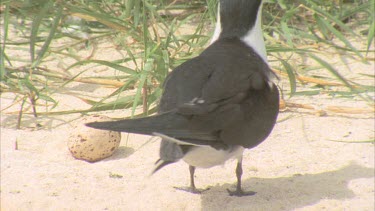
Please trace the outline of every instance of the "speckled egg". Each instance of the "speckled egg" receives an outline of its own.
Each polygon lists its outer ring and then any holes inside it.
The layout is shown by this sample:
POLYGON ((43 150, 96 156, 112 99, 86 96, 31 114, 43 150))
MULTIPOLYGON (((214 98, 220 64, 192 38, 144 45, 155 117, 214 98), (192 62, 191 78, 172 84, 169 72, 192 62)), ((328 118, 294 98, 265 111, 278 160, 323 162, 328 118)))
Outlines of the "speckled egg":
POLYGON ((107 117, 103 116, 99 116, 86 116, 81 119, 76 121, 70 134, 68 141, 68 147, 73 157, 91 162, 99 161, 112 155, 118 148, 120 144, 121 140, 121 133, 119 132, 95 129, 85 126, 85 123, 92 122, 107 121, 111 121, 111 119, 107 117))

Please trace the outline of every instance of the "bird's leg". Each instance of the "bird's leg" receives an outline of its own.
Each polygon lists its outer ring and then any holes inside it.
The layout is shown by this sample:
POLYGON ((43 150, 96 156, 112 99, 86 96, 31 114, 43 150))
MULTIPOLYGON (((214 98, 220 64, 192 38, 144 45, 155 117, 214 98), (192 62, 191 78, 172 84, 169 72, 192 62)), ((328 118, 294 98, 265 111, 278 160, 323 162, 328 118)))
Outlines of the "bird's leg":
POLYGON ((235 191, 230 191, 228 188, 227 190, 230 196, 247 196, 254 195, 256 192, 251 191, 245 192, 242 190, 241 183, 241 179, 243 171, 242 170, 242 156, 238 161, 236 169, 237 182, 237 186, 235 191))
POLYGON ((189 168, 190 176, 190 187, 184 188, 179 187, 175 187, 176 189, 185 191, 190 192, 195 194, 199 194, 209 189, 209 188, 202 190, 200 190, 195 187, 194 176, 195 170, 195 166, 191 166, 190 164, 189 168))
POLYGON ((194 166, 189 165, 190 179, 190 189, 193 191, 197 191, 196 187, 195 186, 194 178, 195 168, 194 166))

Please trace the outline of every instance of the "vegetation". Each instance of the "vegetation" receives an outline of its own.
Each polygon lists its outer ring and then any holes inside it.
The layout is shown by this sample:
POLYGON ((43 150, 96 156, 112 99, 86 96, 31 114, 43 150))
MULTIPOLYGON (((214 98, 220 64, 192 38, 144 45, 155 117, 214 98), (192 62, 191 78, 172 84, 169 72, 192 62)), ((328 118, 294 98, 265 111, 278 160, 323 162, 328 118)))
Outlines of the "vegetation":
MULTIPOLYGON (((81 0, 58 1, 48 0, 23 1, 19 0, 1 0, 1 16, 2 24, 0 60, 1 92, 16 92, 14 104, 21 105, 19 116, 20 120, 26 106, 30 105, 35 116, 39 115, 38 107, 43 107, 46 115, 93 112, 106 110, 131 108, 134 115, 137 106, 142 106, 144 115, 157 111, 155 107, 162 90, 161 86, 169 71, 185 61, 199 54, 208 44, 216 20, 217 0, 174 1, 170 0, 97 0, 93 1, 81 0), (59 102, 52 95, 73 82, 90 83, 116 87, 116 90, 99 101, 94 101, 88 98, 82 99, 93 107, 85 110, 54 111, 59 102), (96 46, 102 42, 109 42, 113 48, 124 53, 122 58, 114 58, 110 60, 99 59, 100 49, 96 46), (114 69, 112 77, 94 76, 83 76, 87 72, 105 68, 114 69), (64 62, 63 68, 53 64, 63 57, 69 59, 69 63, 64 62), (89 56, 79 54, 81 48, 92 52, 89 56), (185 33, 179 33, 185 26, 191 26, 185 33)), ((349 60, 367 62, 375 58, 367 58, 374 50, 373 44, 375 29, 374 0, 335 0, 331 1, 317 0, 267 0, 264 5, 263 16, 264 32, 270 64, 279 76, 286 76, 289 80, 290 87, 287 91, 289 95, 316 95, 329 86, 345 86, 345 91, 327 90, 340 97, 348 97, 359 96, 373 105, 373 100, 366 94, 374 92, 374 87, 349 81, 332 65, 327 60, 322 48, 329 49, 330 53, 345 54, 349 60), (309 90, 301 91, 297 89, 299 83, 312 83, 309 90), (304 62, 306 58, 314 60, 317 65, 309 66, 304 62), (366 44, 359 48, 354 43, 366 44), (309 74, 318 71, 322 74, 309 74)), ((363 75, 372 79, 374 75, 363 75)))

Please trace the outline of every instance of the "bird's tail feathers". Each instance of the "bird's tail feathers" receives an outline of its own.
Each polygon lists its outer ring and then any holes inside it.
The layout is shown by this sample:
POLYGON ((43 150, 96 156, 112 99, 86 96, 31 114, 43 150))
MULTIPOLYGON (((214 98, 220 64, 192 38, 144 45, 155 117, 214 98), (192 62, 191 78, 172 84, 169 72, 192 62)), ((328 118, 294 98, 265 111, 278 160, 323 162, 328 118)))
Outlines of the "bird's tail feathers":
POLYGON ((192 129, 192 124, 186 116, 178 114, 174 112, 166 112, 168 113, 159 114, 152 116, 142 118, 132 119, 128 119, 116 121, 96 122, 87 123, 86 126, 98 129, 115 131, 133 133, 141 134, 146 135, 157 135, 163 138, 169 138, 174 137, 180 139, 189 139, 212 140, 216 140, 218 135, 208 131, 192 129))
POLYGON ((86 124, 86 126, 98 129, 115 131, 133 133, 148 135, 152 135, 152 133, 157 132, 167 133, 170 131, 171 133, 178 132, 179 129, 186 128, 186 125, 188 122, 186 118, 173 112, 166 112, 168 113, 159 114, 152 116, 134 119, 127 119, 115 121, 97 122, 91 122, 86 124))
POLYGON ((154 174, 161 169, 166 166, 170 164, 174 163, 174 161, 165 161, 161 159, 158 159, 155 164, 156 165, 151 174, 152 175, 154 174))

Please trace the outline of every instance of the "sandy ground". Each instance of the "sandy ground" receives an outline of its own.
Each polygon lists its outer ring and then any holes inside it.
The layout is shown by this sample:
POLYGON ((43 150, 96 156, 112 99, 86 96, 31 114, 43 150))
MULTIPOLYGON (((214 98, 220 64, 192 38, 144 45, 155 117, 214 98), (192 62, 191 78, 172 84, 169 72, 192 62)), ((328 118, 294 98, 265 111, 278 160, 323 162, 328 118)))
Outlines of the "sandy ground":
MULTIPOLYGON (((228 196, 226 189, 234 189, 236 182, 234 170, 235 162, 229 162, 223 167, 216 167, 209 169, 198 169, 196 173, 196 186, 212 188, 200 195, 183 192, 172 187, 188 186, 188 166, 182 162, 167 167, 151 177, 149 175, 155 161, 158 157, 158 140, 151 140, 146 136, 124 134, 119 150, 111 157, 99 162, 91 163, 74 159, 70 154, 66 145, 67 134, 72 127, 68 124, 49 130, 28 131, 1 128, 1 210, 220 210, 374 210, 374 145, 367 143, 351 143, 333 142, 328 140, 365 140, 374 137, 374 119, 363 119, 340 117, 319 117, 301 114, 278 123, 269 139, 256 148, 246 151, 244 157, 244 167, 243 186, 245 190, 257 191, 256 195, 242 198, 228 196), (18 150, 14 150, 16 139, 18 143, 18 150)), ((280 119, 287 117, 290 113, 281 113, 280 119)))
MULTIPOLYGON (((255 196, 237 198, 228 196, 226 189, 235 187, 235 161, 229 162, 223 167, 217 167, 209 169, 198 169, 196 173, 196 183, 198 187, 211 189, 200 195, 183 192, 172 187, 188 186, 188 166, 182 162, 167 167, 151 177, 149 175, 158 156, 159 141, 146 136, 122 134, 122 142, 118 151, 111 157, 99 162, 91 163, 74 159, 66 148, 67 137, 72 128, 72 120, 79 118, 79 115, 40 117, 38 121, 51 126, 37 130, 25 127, 22 131, 13 129, 16 115, 2 114, 1 143, 1 210, 220 210, 374 210, 374 143, 346 143, 332 141, 361 141, 374 139, 374 122, 373 115, 355 116, 330 116, 320 117, 306 113, 282 112, 279 117, 279 121, 270 137, 258 147, 245 152, 243 183, 244 189, 258 192, 255 196), (14 150, 16 140, 18 144, 18 150, 14 150)), ((318 97, 311 97, 304 101, 317 101, 321 104, 333 103, 331 99, 322 99, 318 97)), ((32 118, 25 116, 24 126, 32 125, 32 118)), ((8 100, 5 93, 2 97, 3 104, 8 100)))
MULTIPOLYGON (((24 116, 21 130, 14 129, 17 115, 10 111, 16 111, 20 107, 14 106, 1 113, 1 210, 195 210, 363 210, 374 211, 374 143, 350 143, 374 140, 374 115, 371 113, 359 115, 338 115, 330 112, 327 116, 317 116, 302 110, 289 110, 280 113, 278 122, 269 138, 256 148, 245 151, 243 165, 243 189, 257 192, 255 196, 243 197, 229 197, 226 188, 235 189, 235 161, 229 161, 225 165, 208 169, 197 169, 196 174, 196 185, 200 188, 211 188, 199 195, 176 190, 175 188, 189 185, 188 167, 183 161, 166 167, 151 177, 150 173, 158 156, 159 140, 146 136, 122 134, 121 146, 112 157, 95 163, 90 163, 74 159, 67 148, 67 138, 72 129, 72 122, 81 115, 43 116, 35 119, 29 115, 24 116), (36 121, 43 126, 35 129, 36 121), (17 141, 18 149, 14 148, 17 141)), ((328 105, 343 105, 361 108, 366 107, 366 103, 357 98, 336 98, 326 95, 295 97, 290 101, 309 104, 321 108, 328 105)), ((88 108, 85 103, 71 95, 59 94, 52 96, 60 102, 57 109, 88 108)), ((104 92, 109 93, 108 88, 101 88, 96 85, 73 83, 66 87, 71 92, 79 92, 86 96, 104 92)), ((353 75, 354 70, 373 75, 374 62, 367 65, 360 63, 347 65, 346 77, 358 79, 358 75, 353 75)), ((4 92, 1 96, 1 105, 2 109, 13 103, 14 94, 4 92)), ((128 111, 104 112, 108 116, 117 117, 124 116, 128 111)), ((107 54, 103 48, 102 56, 107 54)), ((283 83, 288 79, 281 79, 283 83)))

